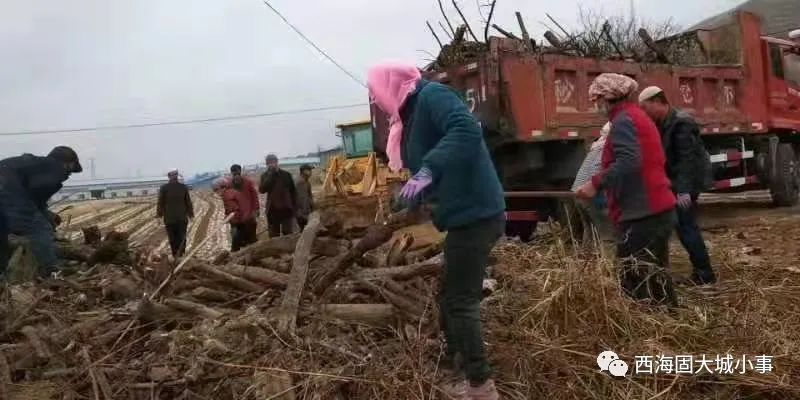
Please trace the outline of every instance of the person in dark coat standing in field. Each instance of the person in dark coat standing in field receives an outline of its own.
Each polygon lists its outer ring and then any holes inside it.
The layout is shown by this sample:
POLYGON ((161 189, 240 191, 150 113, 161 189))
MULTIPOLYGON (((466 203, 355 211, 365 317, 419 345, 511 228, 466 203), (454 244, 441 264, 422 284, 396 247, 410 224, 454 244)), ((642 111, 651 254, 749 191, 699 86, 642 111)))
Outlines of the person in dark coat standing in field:
POLYGON ((45 157, 26 154, 0 160, 0 275, 4 275, 10 256, 10 248, 8 244, 8 235, 13 234, 25 237, 30 240, 31 248, 39 267, 39 273, 43 278, 56 271, 58 262, 54 231, 60 220, 56 214, 48 210, 48 200, 63 187, 63 182, 67 180, 72 173, 81 173, 82 169, 77 153, 71 148, 64 146, 57 146, 45 157))
POLYGON ((314 208, 314 202, 310 180, 314 167, 308 164, 305 164, 300 167, 300 177, 296 180, 297 200, 297 222, 300 230, 302 231, 308 222, 309 215, 310 215, 314 208))
POLYGON ((603 149, 600 172, 576 190, 578 198, 593 199, 600 190, 605 190, 611 219, 616 226, 618 238, 617 255, 622 262, 620 277, 622 287, 626 294, 638 300, 650 299, 653 304, 677 305, 672 279, 667 269, 669 265, 669 239, 675 223, 675 199, 665 169, 666 162, 658 130, 654 123, 638 105, 629 99, 639 86, 632 78, 623 75, 606 73, 597 77, 589 88, 590 99, 596 104, 597 108, 611 123, 611 129, 603 149))
POLYGON ((662 142, 667 161, 667 173, 672 183, 672 189, 677 197, 677 234, 683 246, 688 253, 693 266, 693 272, 689 279, 693 284, 700 285, 712 284, 717 281, 704 240, 697 222, 697 201, 699 194, 707 189, 711 183, 711 166, 709 156, 700 137, 699 126, 689 113, 672 107, 661 88, 652 86, 644 89, 640 94, 639 102, 644 111, 652 118, 659 128, 662 142))
POLYGON ((291 174, 278 166, 278 158, 273 154, 269 154, 266 158, 267 171, 262 174, 259 189, 260 193, 267 195, 266 204, 266 216, 270 238, 293 233, 297 208, 297 194, 295 184, 291 174))
POLYGON ((372 68, 368 74, 368 86, 373 102, 390 116, 391 123, 387 146, 390 167, 396 171, 406 166, 414 175, 401 190, 401 198, 413 208, 421 199, 433 203, 433 220, 438 229, 447 233, 444 245, 445 266, 440 307, 447 345, 443 368, 453 381, 441 384, 449 396, 473 400, 494 400, 499 398, 491 373, 485 347, 480 312, 482 285, 491 250, 505 230, 505 203, 503 190, 478 123, 456 91, 444 85, 422 79, 418 69, 412 65, 384 64, 372 68))
POLYGON ((179 181, 179 170, 173 169, 168 174, 169 181, 160 188, 157 205, 157 218, 163 219, 165 226, 171 251, 174 257, 180 257, 185 253, 186 249, 187 230, 189 221, 194 218, 194 211, 188 187, 179 181))
POLYGON ((232 221, 236 234, 233 238, 232 249, 234 252, 257 241, 257 219, 260 214, 260 210, 259 195, 254 183, 247 177, 242 175, 242 166, 235 164, 230 168, 231 174, 231 186, 238 198, 238 211, 240 215, 235 216, 236 221, 232 221))

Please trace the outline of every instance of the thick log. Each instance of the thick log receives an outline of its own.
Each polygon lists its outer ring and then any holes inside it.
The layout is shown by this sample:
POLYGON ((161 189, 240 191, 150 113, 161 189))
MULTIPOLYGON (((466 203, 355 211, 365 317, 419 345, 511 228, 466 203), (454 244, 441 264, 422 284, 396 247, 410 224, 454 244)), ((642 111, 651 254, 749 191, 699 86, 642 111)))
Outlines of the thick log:
POLYGON ((402 266, 385 268, 365 269, 358 272, 355 276, 358 279, 374 280, 387 279, 402 281, 412 279, 419 276, 424 276, 433 275, 441 273, 444 265, 444 258, 440 255, 419 263, 402 266))
POLYGON ((226 302, 231 300, 230 293, 204 287, 195 287, 190 293, 191 297, 200 300, 204 301, 221 302, 226 302))
POLYGON ((320 229, 320 216, 319 212, 314 212, 309 216, 309 220, 299 239, 295 250, 292 269, 284 296, 281 305, 282 309, 278 319, 278 330, 281 332, 294 334, 296 323, 298 308, 303 289, 306 283, 311 255, 311 251, 317 234, 320 229))
POLYGON ((218 319, 222 317, 224 313, 201 304, 186 300, 174 299, 166 299, 163 303, 167 306, 180 311, 193 314, 208 319, 218 319))
POLYGON ((84 244, 88 245, 95 246, 100 244, 102 240, 102 233, 97 225, 86 227, 81 229, 83 233, 84 240, 84 244))
POLYGON ((319 306, 316 310, 324 317, 333 318, 347 322, 360 323, 380 327, 391 326, 397 317, 395 307, 390 304, 325 304, 319 306))
MULTIPOLYGON (((301 234, 292 234, 257 242, 238 252, 231 255, 230 262, 236 264, 242 264, 251 265, 258 262, 263 259, 273 257, 279 257, 286 254, 292 254, 295 250, 301 234)), ((345 240, 340 240, 333 238, 316 238, 313 243, 312 253, 314 254, 332 257, 346 250, 349 242, 345 240)))
POLYGON ((204 263, 195 263, 191 266, 195 271, 204 273, 214 278, 215 280, 246 292, 252 292, 259 293, 263 292, 266 288, 253 282, 228 273, 217 267, 204 263))
POLYGON ((289 281, 289 275, 273 271, 269 269, 265 268, 242 265, 225 265, 217 267, 217 268, 232 275, 245 279, 258 282, 272 287, 285 288, 289 281))

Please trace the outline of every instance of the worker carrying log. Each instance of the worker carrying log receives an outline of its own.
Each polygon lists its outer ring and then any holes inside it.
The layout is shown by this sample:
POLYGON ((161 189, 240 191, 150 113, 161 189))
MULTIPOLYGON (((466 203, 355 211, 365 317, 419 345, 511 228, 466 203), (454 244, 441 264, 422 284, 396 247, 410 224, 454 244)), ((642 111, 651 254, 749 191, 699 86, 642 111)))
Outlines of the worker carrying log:
POLYGON ((231 186, 236 195, 238 206, 237 214, 234 217, 235 221, 231 222, 237 233, 232 245, 232 251, 236 251, 257 241, 257 219, 260 214, 260 209, 259 194, 254 182, 249 178, 243 175, 241 165, 235 164, 230 167, 231 177, 231 186))
POLYGON ((77 153, 69 147, 57 146, 45 157, 26 154, 0 160, 0 213, 5 223, 0 222, 0 239, 0 275, 4 274, 9 258, 8 233, 25 237, 29 240, 32 252, 37 262, 40 276, 46 277, 57 270, 58 261, 55 243, 55 228, 61 221, 55 213, 48 210, 47 204, 50 198, 63 187, 63 182, 67 180, 72 173, 81 173, 82 169, 77 153))
POLYGON ((297 194, 295 184, 293 179, 291 173, 280 168, 277 156, 273 154, 269 154, 266 158, 267 171, 261 175, 259 192, 266 195, 266 215, 270 237, 272 238, 293 233, 297 208, 297 194))
POLYGON ((667 160, 667 174, 672 183, 672 189, 677 197, 677 235, 689 255, 694 270, 688 281, 696 285, 712 284, 717 281, 703 237, 697 222, 697 201, 699 194, 709 188, 712 180, 710 159, 700 136, 700 128, 692 116, 681 110, 672 107, 662 89, 654 85, 643 90, 639 96, 640 107, 653 119, 659 129, 664 152, 667 160))
POLYGON ((189 221, 194 218, 194 211, 188 187, 179 181, 180 172, 176 169, 172 169, 167 173, 168 183, 161 186, 158 196, 156 218, 163 219, 171 251, 173 257, 180 257, 186 252, 187 230, 189 221))
POLYGON ((669 263, 669 252, 668 243, 675 221, 674 211, 676 200, 670 188, 670 182, 665 170, 666 162, 658 130, 653 122, 638 105, 629 99, 639 86, 634 79, 619 74, 607 73, 596 77, 589 89, 590 99, 595 103, 599 112, 611 121, 611 129, 603 149, 600 172, 576 190, 578 198, 593 199, 600 190, 605 190, 611 219, 616 226, 618 239, 617 254, 622 263, 620 274, 621 284, 625 293, 636 299, 650 299, 655 304, 677 305, 672 279, 667 270, 669 263))
POLYGON ((371 96, 377 106, 390 116, 391 123, 387 146, 390 167, 397 172, 405 166, 414 174, 400 192, 405 204, 416 204, 422 196, 435 200, 433 211, 434 223, 439 230, 448 232, 444 245, 446 269, 443 280, 440 309, 447 345, 445 364, 449 382, 442 384, 450 396, 468 399, 498 399, 499 395, 492 380, 483 337, 480 313, 483 280, 491 249, 504 231, 505 224, 503 191, 483 137, 481 128, 458 94, 449 87, 422 79, 419 69, 410 65, 384 64, 373 67, 368 73, 368 84, 371 96))

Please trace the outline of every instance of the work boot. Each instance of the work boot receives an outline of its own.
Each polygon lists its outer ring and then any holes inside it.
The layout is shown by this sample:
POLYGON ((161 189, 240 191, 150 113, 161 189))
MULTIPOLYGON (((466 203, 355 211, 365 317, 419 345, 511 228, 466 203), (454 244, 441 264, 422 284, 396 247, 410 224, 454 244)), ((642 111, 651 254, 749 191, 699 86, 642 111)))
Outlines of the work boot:
POLYGON ((700 274, 693 272, 690 277, 690 280, 694 285, 699 286, 711 285, 717 282, 716 275, 712 272, 709 274, 700 274))
POLYGON ((465 400, 499 400, 500 398, 499 394, 497 391, 493 380, 490 379, 478 386, 474 386, 470 384, 467 389, 466 394, 463 398, 465 400))

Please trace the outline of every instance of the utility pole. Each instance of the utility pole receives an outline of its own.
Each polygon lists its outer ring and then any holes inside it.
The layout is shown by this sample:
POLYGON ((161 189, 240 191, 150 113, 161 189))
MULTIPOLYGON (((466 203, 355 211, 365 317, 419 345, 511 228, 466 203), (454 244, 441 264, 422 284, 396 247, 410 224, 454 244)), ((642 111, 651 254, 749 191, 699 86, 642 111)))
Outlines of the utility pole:
POLYGON ((95 160, 95 158, 90 158, 90 171, 91 179, 96 179, 95 160))

